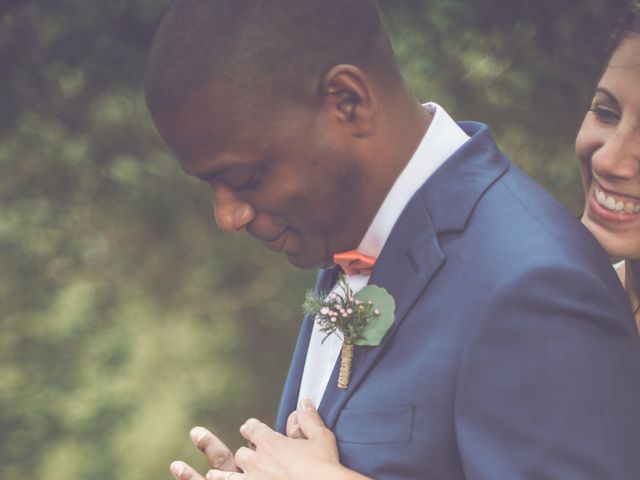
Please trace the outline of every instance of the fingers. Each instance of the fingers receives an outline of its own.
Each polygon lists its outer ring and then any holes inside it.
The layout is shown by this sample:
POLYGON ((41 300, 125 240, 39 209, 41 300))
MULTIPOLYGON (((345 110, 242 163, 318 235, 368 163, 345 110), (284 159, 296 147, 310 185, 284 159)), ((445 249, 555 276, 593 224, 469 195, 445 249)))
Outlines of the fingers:
POLYGON ((205 480, 204 477, 197 472, 191 467, 187 464, 183 462, 179 461, 173 461, 170 466, 170 471, 176 480, 205 480))
POLYGON ((207 429, 198 426, 193 428, 190 433, 192 441, 205 455, 210 466, 214 469, 226 471, 237 471, 233 454, 229 448, 219 439, 207 429))
POLYGON ((257 446, 264 437, 274 434, 279 435, 265 424, 254 418, 249 418, 240 428, 240 432, 243 437, 250 442, 257 446))
POLYGON ((289 416, 287 420, 286 431, 286 436, 293 439, 305 439, 305 436, 300 428, 297 418, 297 411, 293 411, 289 416))
POLYGON ((236 455, 236 462, 239 468, 243 471, 247 471, 248 464, 252 456, 257 453, 253 450, 246 447, 242 447, 237 450, 236 455))
POLYGON ((331 433, 326 427, 322 419, 318 413, 314 405, 310 400, 305 398, 300 403, 297 413, 297 422, 301 431, 305 438, 311 439, 316 438, 321 435, 325 435, 331 433))
POLYGON ((237 472, 227 472, 220 470, 215 469, 209 471, 206 475, 206 480, 242 480, 246 478, 244 474, 237 472))

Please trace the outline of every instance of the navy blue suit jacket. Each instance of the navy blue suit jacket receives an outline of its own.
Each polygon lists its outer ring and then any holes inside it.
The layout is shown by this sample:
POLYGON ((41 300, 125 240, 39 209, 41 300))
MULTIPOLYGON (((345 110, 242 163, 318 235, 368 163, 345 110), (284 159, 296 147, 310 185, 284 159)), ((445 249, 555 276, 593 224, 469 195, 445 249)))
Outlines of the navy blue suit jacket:
MULTIPOLYGON (((460 124, 472 138, 448 159, 414 195, 394 227, 369 281, 385 288, 396 298, 396 322, 379 347, 356 347, 350 386, 347 390, 336 389, 337 367, 320 406, 320 415, 336 435, 343 464, 376 479, 620 479, 640 479, 640 343, 626 297, 604 252, 582 225, 498 150, 487 127, 475 123, 460 124)), ((297 344, 279 411, 278 430, 283 431, 287 415, 294 410, 313 319, 306 318, 297 344)), ((335 270, 321 271, 316 288, 328 291, 335 280, 335 270)))

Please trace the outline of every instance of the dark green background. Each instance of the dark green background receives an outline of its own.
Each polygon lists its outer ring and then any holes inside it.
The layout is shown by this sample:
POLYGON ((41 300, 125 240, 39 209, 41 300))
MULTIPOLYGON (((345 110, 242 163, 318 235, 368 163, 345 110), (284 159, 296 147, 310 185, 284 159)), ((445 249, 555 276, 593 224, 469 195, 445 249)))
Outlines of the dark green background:
MULTIPOLYGON (((300 272, 244 235, 224 236, 215 229, 207 186, 188 179, 162 147, 146 113, 141 88, 149 40, 168 2, 153 0, 110 0, 1 1, 0 8, 0 478, 126 480, 169 478, 168 462, 179 457, 205 466, 186 435, 193 424, 205 424, 238 447, 237 426, 250 415, 271 423, 301 317, 299 305, 314 272, 300 272)), ((582 200, 572 144, 603 61, 607 35, 621 0, 480 0, 384 1, 380 2, 406 77, 422 101, 434 100, 446 107, 456 119, 477 119, 491 124, 503 149, 577 214, 582 200)))

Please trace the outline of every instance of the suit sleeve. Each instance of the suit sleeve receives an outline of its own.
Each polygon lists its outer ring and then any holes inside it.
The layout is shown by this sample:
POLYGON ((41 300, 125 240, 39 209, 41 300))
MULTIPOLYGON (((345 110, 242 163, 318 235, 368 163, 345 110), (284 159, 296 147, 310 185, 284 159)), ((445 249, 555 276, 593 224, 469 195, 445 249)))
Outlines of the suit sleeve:
POLYGON ((630 311, 619 289, 605 284, 593 274, 574 267, 553 266, 522 273, 503 283, 484 308, 480 308, 459 366, 455 406, 455 429, 466 478, 471 479, 640 479, 640 456, 637 451, 640 440, 640 343, 630 311))

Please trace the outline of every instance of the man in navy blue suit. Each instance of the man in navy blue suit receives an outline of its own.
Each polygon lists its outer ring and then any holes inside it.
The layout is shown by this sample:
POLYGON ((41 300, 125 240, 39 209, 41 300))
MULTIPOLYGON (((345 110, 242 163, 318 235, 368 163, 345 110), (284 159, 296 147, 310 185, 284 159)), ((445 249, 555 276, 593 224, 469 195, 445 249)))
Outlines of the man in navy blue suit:
MULTIPOLYGON (((158 29, 150 55, 146 93, 149 110, 162 137, 186 172, 209 183, 213 193, 216 223, 230 233, 244 230, 300 268, 321 268, 316 289, 329 293, 340 270, 333 256, 348 251, 375 262, 373 270, 350 269, 346 281, 355 292, 368 283, 384 287, 396 300, 395 322, 378 347, 356 347, 349 388, 336 388, 339 341, 331 336, 325 343, 311 316, 304 320, 280 407, 278 429, 284 433, 286 420, 303 397, 313 400, 327 426, 335 432, 342 464, 377 479, 640 478, 640 457, 634 452, 640 441, 640 344, 626 298, 604 253, 583 227, 498 150, 486 125, 454 122, 439 104, 418 102, 403 80, 374 3, 369 0, 177 0, 158 29)), ((191 435, 216 469, 238 471, 234 457, 214 435, 198 427, 191 435)), ((203 478, 182 462, 171 469, 178 479, 203 478)))

